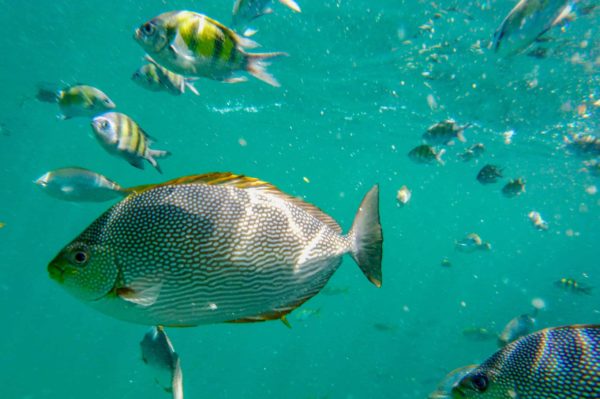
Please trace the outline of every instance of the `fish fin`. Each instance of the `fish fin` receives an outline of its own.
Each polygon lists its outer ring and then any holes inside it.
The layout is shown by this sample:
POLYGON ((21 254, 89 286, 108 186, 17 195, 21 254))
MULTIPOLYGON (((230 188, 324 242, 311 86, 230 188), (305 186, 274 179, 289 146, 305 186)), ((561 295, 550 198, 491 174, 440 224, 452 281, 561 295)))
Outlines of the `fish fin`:
POLYGON ((245 37, 250 37, 254 35, 258 32, 258 29, 250 27, 248 27, 243 31, 242 35, 245 37))
POLYGON ((172 372, 172 387, 171 387, 173 399, 184 399, 183 392, 183 378, 179 355, 175 354, 175 361, 174 368, 172 372))
POLYGON ((457 133, 457 138, 460 142, 464 142, 463 143, 467 141, 464 135, 463 130, 462 130, 457 133))
POLYGON ((135 159, 132 159, 128 160, 129 164, 139 169, 145 170, 144 169, 144 165, 142 161, 142 159, 136 157, 135 159))
POLYGON ((317 207, 304 201, 300 198, 294 197, 283 192, 273 185, 255 178, 242 175, 237 175, 230 172, 215 172, 211 173, 198 175, 192 175, 173 179, 163 183, 138 186, 128 189, 129 192, 140 193, 159 186, 193 184, 219 185, 232 186, 240 189, 255 190, 292 203, 311 215, 321 222, 325 224, 336 233, 341 234, 341 229, 336 221, 317 207))
POLYGON ((224 79, 223 82, 233 84, 238 83, 242 83, 247 81, 247 78, 245 77, 232 77, 230 78, 224 79))
POLYGON ((367 278, 377 287, 381 287, 382 283, 382 272, 381 270, 383 237, 379 214, 379 188, 376 184, 364 197, 357 212, 351 229, 348 236, 352 239, 353 243, 351 255, 367 278))
POLYGON ((170 155, 171 154, 169 151, 159 150, 148 149, 145 155, 145 159, 161 174, 162 174, 162 170, 161 170, 160 166, 154 157, 166 157, 170 155))
POLYGON ((266 69, 269 64, 266 60, 271 58, 283 56, 287 56, 289 54, 282 52, 275 52, 271 53, 262 53, 246 54, 246 71, 258 79, 263 81, 266 83, 275 87, 280 87, 280 85, 273 75, 270 74, 266 69))
POLYGON ((48 83, 39 83, 36 85, 37 91, 36 97, 39 101, 51 103, 56 103, 59 98, 61 89, 56 84, 48 83))
POLYGON ((247 49, 253 49, 261 46, 260 45, 255 41, 245 36, 241 36, 237 34, 235 34, 235 40, 240 47, 247 49))
POLYGON ((574 10, 573 3, 569 2, 564 7, 559 14, 552 23, 551 22, 550 28, 552 28, 562 23, 563 21, 568 20, 573 18, 573 14, 574 10))
POLYGON ((283 309, 279 309, 268 312, 255 316, 251 316, 229 321, 226 323, 248 323, 261 322, 273 320, 280 320, 286 327, 291 328, 291 325, 287 319, 287 315, 307 301, 310 297, 302 298, 295 303, 290 305, 283 309))
POLYGON ((154 304, 158 298, 162 287, 162 283, 157 283, 141 280, 132 282, 131 287, 121 287, 116 290, 117 295, 124 300, 138 305, 144 307, 148 307, 154 304))
POLYGON ((236 0, 233 6, 232 13, 234 15, 238 13, 243 0, 236 0))
POLYGON ((445 165, 445 161, 442 158, 442 157, 446 151, 445 149, 442 149, 437 153, 436 157, 435 157, 437 162, 441 165, 445 165))
POLYGON ((183 84, 184 82, 184 86, 182 92, 182 94, 185 90, 185 87, 187 87, 191 92, 197 96, 199 96, 199 93, 197 89, 195 88, 194 83, 197 79, 195 78, 185 78, 184 76, 183 84))
POLYGON ((279 0, 280 3, 288 7, 294 11, 300 13, 301 11, 301 10, 298 4, 293 0, 279 0))

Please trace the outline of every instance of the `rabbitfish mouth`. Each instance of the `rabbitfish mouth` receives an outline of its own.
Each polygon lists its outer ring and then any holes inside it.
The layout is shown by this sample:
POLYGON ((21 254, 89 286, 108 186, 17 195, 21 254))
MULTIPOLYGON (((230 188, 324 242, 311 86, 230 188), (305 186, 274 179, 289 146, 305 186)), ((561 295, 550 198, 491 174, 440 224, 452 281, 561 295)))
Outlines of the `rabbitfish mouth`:
POLYGON ((61 267, 59 266, 58 262, 54 261, 48 265, 47 269, 51 279, 55 280, 59 283, 63 283, 64 282, 64 278, 65 270, 61 267))

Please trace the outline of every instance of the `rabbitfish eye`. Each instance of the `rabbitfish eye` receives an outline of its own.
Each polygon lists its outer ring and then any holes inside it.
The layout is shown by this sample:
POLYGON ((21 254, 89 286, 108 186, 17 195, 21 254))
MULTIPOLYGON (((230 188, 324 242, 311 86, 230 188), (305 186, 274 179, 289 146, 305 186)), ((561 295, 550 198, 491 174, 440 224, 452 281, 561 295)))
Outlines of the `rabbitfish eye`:
POLYGON ((71 257, 72 263, 73 263, 79 266, 83 266, 84 265, 88 262, 89 258, 89 253, 87 249, 88 248, 78 248, 72 252, 71 257))
POLYGON ((484 392, 487 388, 489 382, 487 376, 486 376, 482 374, 475 374, 471 379, 471 384, 474 389, 480 392, 484 392))

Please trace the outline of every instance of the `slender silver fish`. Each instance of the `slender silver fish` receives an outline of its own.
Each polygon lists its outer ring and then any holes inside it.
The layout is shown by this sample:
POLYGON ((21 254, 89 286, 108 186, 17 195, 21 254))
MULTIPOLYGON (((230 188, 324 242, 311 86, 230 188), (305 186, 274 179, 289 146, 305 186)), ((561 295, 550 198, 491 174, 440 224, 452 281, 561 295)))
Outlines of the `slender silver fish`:
POLYGON ((104 313, 123 320, 147 325, 184 326, 224 322, 249 322, 280 319, 319 292, 338 268, 344 254, 350 254, 370 281, 377 286, 381 285, 382 234, 379 218, 378 186, 374 186, 364 198, 348 234, 343 235, 340 227, 331 217, 312 205, 282 192, 272 185, 254 178, 226 173, 214 173, 175 179, 162 184, 141 187, 108 210, 62 250, 48 266, 49 275, 77 298, 104 313))
POLYGON ((102 202, 128 195, 129 191, 125 189, 115 182, 98 173, 83 168, 75 167, 70 167, 53 170, 46 173, 37 179, 35 183, 43 189, 45 193, 51 196, 65 201, 86 202, 102 202))
POLYGON ((165 331, 161 326, 157 326, 150 329, 144 336, 140 344, 143 362, 160 374, 156 379, 157 383, 163 387, 167 392, 172 392, 173 399, 183 399, 183 377, 180 363, 180 359, 165 331))

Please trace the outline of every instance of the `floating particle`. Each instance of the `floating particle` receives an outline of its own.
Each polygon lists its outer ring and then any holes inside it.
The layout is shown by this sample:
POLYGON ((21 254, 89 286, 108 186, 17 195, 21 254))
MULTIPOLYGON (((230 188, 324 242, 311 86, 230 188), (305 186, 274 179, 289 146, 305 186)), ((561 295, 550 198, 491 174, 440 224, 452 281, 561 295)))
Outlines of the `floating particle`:
POLYGON ((598 191, 597 186, 593 185, 590 185, 585 188, 586 193, 590 195, 594 195, 597 194, 598 191))
POLYGON ((538 310, 540 310, 545 309, 546 305, 545 301, 541 298, 534 298, 531 303, 534 308, 538 310))
POLYGON ((239 138, 238 140, 238 144, 243 147, 246 147, 248 143, 247 142, 244 138, 239 138))
POLYGON ((310 183, 310 181, 308 177, 304 176, 303 179, 304 182, 306 183, 310 183))
POLYGON ((512 143, 512 137, 514 136, 515 132, 514 130, 510 130, 503 133, 504 140, 504 144, 508 145, 512 143))
POLYGON ((410 201, 412 194, 411 190, 406 187, 408 186, 404 185, 398 190, 396 197, 397 198, 398 204, 402 206, 406 204, 410 201))
POLYGON ((433 110, 438 108, 438 106, 437 102, 432 94, 429 94, 427 97, 427 102, 429 107, 433 110))

